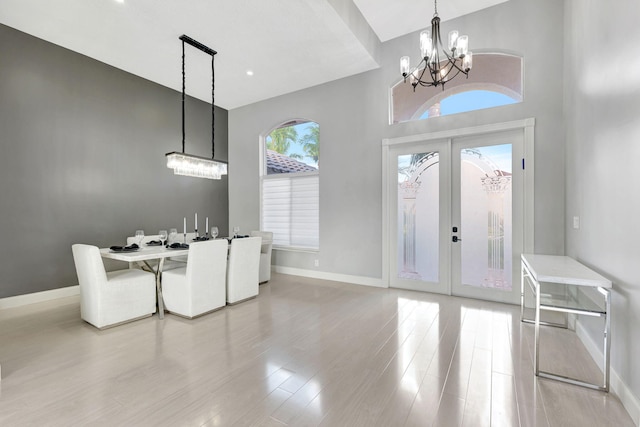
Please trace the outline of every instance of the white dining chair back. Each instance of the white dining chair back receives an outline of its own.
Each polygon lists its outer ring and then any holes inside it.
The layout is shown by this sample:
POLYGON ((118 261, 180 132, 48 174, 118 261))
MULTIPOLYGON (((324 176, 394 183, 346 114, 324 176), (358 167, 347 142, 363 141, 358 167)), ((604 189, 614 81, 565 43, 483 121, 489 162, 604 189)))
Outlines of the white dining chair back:
POLYGON ((165 308, 170 312, 188 318, 193 318, 216 310, 226 305, 226 274, 227 240, 211 240, 190 243, 188 259, 186 266, 163 272, 162 283, 165 308))
POLYGON ((251 237, 262 237, 259 270, 259 283, 261 284, 269 281, 271 277, 271 261, 272 255, 273 233, 266 231, 259 231, 255 230, 250 232, 251 237))
POLYGON ((155 276, 151 273, 136 269, 121 270, 106 272, 99 250, 96 246, 81 244, 73 244, 72 250, 80 291, 80 300, 81 318, 91 324, 100 329, 150 316, 156 311, 156 299, 155 276))
POLYGON ((232 240, 230 249, 227 273, 227 303, 234 304, 257 296, 259 292, 259 270, 261 237, 249 237, 247 238, 237 238, 232 240))

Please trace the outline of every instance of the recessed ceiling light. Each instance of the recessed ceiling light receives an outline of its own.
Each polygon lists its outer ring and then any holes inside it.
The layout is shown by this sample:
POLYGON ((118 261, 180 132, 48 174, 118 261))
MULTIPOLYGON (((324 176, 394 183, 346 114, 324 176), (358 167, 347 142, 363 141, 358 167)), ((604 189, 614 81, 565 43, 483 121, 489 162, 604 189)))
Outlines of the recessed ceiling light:
POLYGON ((247 76, 253 76, 254 74, 252 70, 247 70, 246 72, 247 76))
POLYGON ((122 3, 121 4, 125 2, 125 0, 114 0, 118 3, 122 3))

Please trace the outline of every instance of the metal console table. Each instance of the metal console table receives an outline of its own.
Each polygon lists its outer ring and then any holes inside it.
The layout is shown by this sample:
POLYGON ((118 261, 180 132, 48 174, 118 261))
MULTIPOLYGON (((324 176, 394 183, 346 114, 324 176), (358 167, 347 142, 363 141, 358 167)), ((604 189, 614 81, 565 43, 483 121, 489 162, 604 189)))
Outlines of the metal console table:
POLYGON ((610 353, 610 290, 612 286, 612 282, 572 258, 565 256, 539 255, 534 254, 521 254, 521 321, 535 324, 534 372, 536 376, 552 379, 572 384, 608 392, 609 388, 610 353), (567 323, 561 324, 542 322, 540 318, 540 310, 604 318, 603 345, 603 384, 599 385, 564 376, 539 370, 540 332, 540 325, 547 325, 567 328, 567 323), (525 283, 527 283, 535 298, 535 319, 526 319, 524 314, 525 308, 525 283), (543 293, 541 289, 541 283, 547 283, 564 285, 565 293, 543 293), (583 293, 589 289, 596 291, 603 299, 603 305, 583 293), (570 285, 573 289, 569 293, 570 285))

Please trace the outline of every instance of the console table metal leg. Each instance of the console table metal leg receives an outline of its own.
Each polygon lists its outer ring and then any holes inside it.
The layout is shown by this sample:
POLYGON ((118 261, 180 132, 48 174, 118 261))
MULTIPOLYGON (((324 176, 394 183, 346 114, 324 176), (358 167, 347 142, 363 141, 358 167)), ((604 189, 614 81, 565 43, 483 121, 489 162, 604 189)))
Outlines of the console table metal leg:
POLYGON ((524 321, 524 317, 525 295, 525 269, 524 265, 521 264, 521 291, 520 300, 521 304, 520 317, 521 322, 524 321))
POLYGON ((538 376, 539 374, 539 364, 540 330, 540 286, 538 282, 539 281, 535 281, 535 296, 536 300, 535 307, 535 338, 534 363, 535 375, 538 376))
POLYGON ((603 348, 604 358, 604 364, 603 368, 604 374, 604 390, 608 392, 609 391, 610 379, 609 373, 610 369, 610 348, 611 344, 610 333, 610 314, 611 294, 609 290, 602 288, 598 288, 598 291, 604 296, 605 302, 605 323, 604 344, 603 348))
MULTIPOLYGON (((610 290, 598 287, 598 291, 603 295, 605 302, 605 312, 600 313, 586 312, 581 310, 566 308, 561 310, 568 313, 580 314, 595 317, 603 317, 605 323, 603 333, 603 383, 600 385, 545 371, 540 370, 539 365, 539 348, 540 344, 539 325, 540 305, 539 294, 536 298, 535 346, 534 357, 534 363, 535 375, 544 378, 551 379, 596 390, 608 392, 610 384, 610 307, 610 290)), ((539 285, 535 289, 539 292, 539 285)), ((550 310, 550 307, 546 307, 545 310, 550 310)))

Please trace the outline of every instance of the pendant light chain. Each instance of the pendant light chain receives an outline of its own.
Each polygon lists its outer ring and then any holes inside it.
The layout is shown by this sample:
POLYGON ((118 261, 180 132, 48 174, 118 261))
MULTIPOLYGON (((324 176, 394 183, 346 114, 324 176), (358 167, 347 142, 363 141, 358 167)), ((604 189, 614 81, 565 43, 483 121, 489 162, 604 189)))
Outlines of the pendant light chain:
POLYGON ((214 159, 216 158, 216 152, 214 143, 215 139, 216 123, 216 107, 215 102, 216 98, 214 94, 216 87, 216 78, 215 67, 213 66, 213 62, 215 59, 215 55, 211 55, 211 158, 214 159))
POLYGON ((183 39, 182 44, 182 153, 185 153, 185 138, 186 140, 185 131, 185 95, 186 85, 185 62, 185 45, 183 39))

